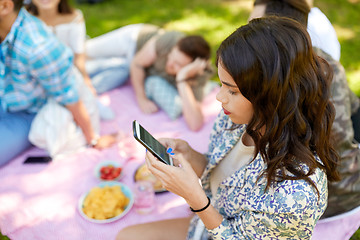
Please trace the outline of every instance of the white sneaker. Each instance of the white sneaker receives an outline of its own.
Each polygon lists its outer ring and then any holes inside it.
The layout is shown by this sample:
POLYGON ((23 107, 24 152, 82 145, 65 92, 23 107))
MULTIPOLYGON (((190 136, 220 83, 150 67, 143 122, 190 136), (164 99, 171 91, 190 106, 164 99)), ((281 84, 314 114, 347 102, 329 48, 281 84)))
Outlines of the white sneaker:
POLYGON ((113 111, 110 107, 104 105, 98 100, 97 99, 97 103, 99 111, 100 119, 103 120, 109 121, 115 119, 115 115, 113 111))

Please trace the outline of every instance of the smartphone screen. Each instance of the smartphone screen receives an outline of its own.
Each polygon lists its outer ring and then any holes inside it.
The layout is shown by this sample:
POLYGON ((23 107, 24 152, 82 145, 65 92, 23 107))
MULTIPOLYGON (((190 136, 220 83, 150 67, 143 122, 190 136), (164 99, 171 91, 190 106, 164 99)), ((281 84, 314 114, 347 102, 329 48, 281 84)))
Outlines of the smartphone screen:
POLYGON ((24 162, 24 164, 30 164, 43 163, 47 163, 51 161, 52 159, 51 157, 47 156, 31 156, 27 158, 24 162))
POLYGON ((133 123, 133 130, 135 139, 137 140, 155 156, 160 160, 166 164, 170 165, 174 165, 172 159, 167 152, 165 147, 159 142, 147 131, 135 120, 133 123))

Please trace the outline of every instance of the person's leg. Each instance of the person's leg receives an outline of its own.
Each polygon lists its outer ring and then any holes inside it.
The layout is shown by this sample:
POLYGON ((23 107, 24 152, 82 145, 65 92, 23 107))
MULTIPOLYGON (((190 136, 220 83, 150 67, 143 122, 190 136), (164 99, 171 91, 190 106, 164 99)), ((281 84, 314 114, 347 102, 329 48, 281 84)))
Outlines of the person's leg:
POLYGON ((143 25, 144 24, 132 24, 117 29, 94 38, 87 40, 85 45, 87 57, 95 59, 98 58, 123 57, 122 58, 132 59, 133 55, 135 51, 138 35, 143 25))
POLYGON ((98 94, 101 94, 105 92, 113 89, 124 84, 128 80, 130 72, 130 67, 129 63, 126 59, 120 58, 101 58, 103 59, 88 60, 86 63, 86 69, 91 79, 92 83, 98 94))
POLYGON ((182 218, 178 219, 173 219, 148 223, 136 225, 131 226, 121 230, 118 234, 116 240, 132 240, 136 239, 153 240, 182 240, 186 239, 187 233, 189 226, 191 218, 182 218))
POLYGON ((174 86, 167 82, 167 80, 162 78, 158 76, 151 76, 146 78, 145 83, 145 92, 148 98, 153 101, 158 105, 160 109, 164 110, 169 117, 173 120, 179 117, 182 113, 182 101, 179 95, 177 90, 174 86))
POLYGON ((116 117, 114 112, 113 111, 110 107, 111 106, 107 106, 100 102, 99 98, 97 98, 97 104, 99 112, 100 118, 102 120, 108 121, 112 120, 116 117))
POLYGON ((29 114, 24 112, 14 113, 6 113, 0 109, 0 162, 0 166, 4 165, 15 157, 22 152, 31 146, 31 144, 28 139, 28 134, 30 129, 31 123, 35 115, 36 114, 29 114))

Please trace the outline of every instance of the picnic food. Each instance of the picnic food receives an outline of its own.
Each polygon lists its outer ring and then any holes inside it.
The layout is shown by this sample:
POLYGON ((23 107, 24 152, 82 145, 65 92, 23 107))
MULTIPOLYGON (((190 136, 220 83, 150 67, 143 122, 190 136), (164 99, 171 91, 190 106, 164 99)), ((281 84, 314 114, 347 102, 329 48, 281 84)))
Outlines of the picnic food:
POLYGON ((163 187, 162 188, 162 183, 149 171, 146 165, 147 164, 142 164, 137 170, 135 174, 135 181, 149 181, 153 183, 153 187, 155 191, 156 192, 165 191, 163 187))
POLYGON ((119 215, 124 211, 127 206, 129 202, 129 198, 122 192, 121 187, 116 185, 117 186, 112 186, 96 187, 92 188, 89 193, 86 197, 84 201, 82 211, 83 209, 84 214, 90 218, 98 220, 102 220, 111 218, 115 217, 119 215))
POLYGON ((112 180, 118 177, 119 177, 120 174, 122 170, 121 167, 116 167, 112 165, 109 165, 101 167, 100 172, 100 178, 104 180, 112 180))

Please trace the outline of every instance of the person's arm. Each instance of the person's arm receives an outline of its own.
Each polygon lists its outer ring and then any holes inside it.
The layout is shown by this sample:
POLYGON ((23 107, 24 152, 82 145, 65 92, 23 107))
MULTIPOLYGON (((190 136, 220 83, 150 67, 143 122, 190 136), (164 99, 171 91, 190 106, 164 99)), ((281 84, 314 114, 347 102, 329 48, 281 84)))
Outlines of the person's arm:
POLYGON ((192 62, 184 67, 178 72, 176 76, 177 88, 183 104, 182 105, 183 115, 186 122, 189 128, 193 131, 197 131, 203 126, 204 118, 201 107, 201 103, 197 101, 192 90, 190 86, 186 80, 195 77, 196 75, 200 75, 204 73, 204 70, 206 66, 206 60, 198 58, 192 62))
MULTIPOLYGON (((148 168, 162 183, 163 186, 168 190, 184 198, 192 209, 197 210, 201 209, 208 204, 208 199, 199 182, 199 177, 195 172, 192 165, 187 161, 181 153, 175 154, 173 158, 179 167, 174 167, 161 162, 148 151, 146 155, 146 160, 148 168)), ((222 223, 223 219, 222 215, 211 205, 203 211, 197 213, 207 229, 213 229, 217 227, 222 223)), ((194 164, 199 159, 193 158, 191 160, 194 164)))
POLYGON ((29 62, 29 66, 31 69, 32 77, 36 79, 43 88, 48 96, 53 98, 58 103, 67 107, 72 114, 76 122, 82 130, 88 144, 91 144, 92 140, 97 139, 96 148, 101 148, 108 147, 116 141, 116 137, 104 136, 98 139, 90 121, 89 116, 82 102, 80 101, 78 92, 74 85, 75 81, 74 65, 72 60, 73 56, 70 49, 60 42, 54 37, 49 37, 43 42, 41 47, 35 47, 29 62), (53 68, 49 68, 50 64, 53 68))
POLYGON ((68 39, 71 39, 69 43, 71 49, 73 50, 74 54, 74 63, 80 72, 86 84, 90 89, 92 93, 96 96, 96 91, 92 84, 91 80, 86 70, 85 64, 86 64, 85 44, 86 38, 86 26, 82 11, 78 9, 77 8, 74 14, 75 14, 75 19, 72 21, 71 26, 71 31, 69 32, 70 36, 68 39))
POLYGON ((88 113, 84 105, 81 100, 78 101, 74 103, 65 105, 65 106, 72 114, 76 123, 77 123, 82 130, 85 137, 87 143, 90 144, 92 140, 93 140, 99 137, 97 137, 91 124, 90 118, 88 113))
POLYGON ((84 80, 86 84, 94 95, 96 96, 96 91, 92 84, 91 79, 87 73, 86 70, 85 66, 86 58, 86 54, 84 53, 75 53, 74 56, 74 63, 75 65, 78 69, 83 77, 84 80))
POLYGON ((156 104, 147 98, 145 91, 144 82, 146 77, 145 68, 151 66, 155 61, 157 57, 156 52, 155 43, 156 45, 156 38, 153 37, 136 53, 131 63, 130 70, 130 77, 133 87, 137 101, 141 110, 145 113, 152 113, 158 111, 158 108, 156 104))
POLYGON ((182 100, 182 111, 185 121, 187 124, 190 130, 195 131, 197 131, 203 126, 204 118, 201 107, 201 103, 196 100, 192 90, 188 83, 185 81, 181 81, 183 82, 177 82, 177 88, 180 96, 182 100))
POLYGON ((211 238, 216 240, 225 239, 241 239, 245 238, 258 239, 279 239, 284 236, 292 239, 298 237, 300 233, 304 239, 309 239, 317 219, 326 206, 326 189, 327 184, 325 174, 319 170, 315 173, 318 175, 312 179, 318 179, 316 184, 321 193, 320 200, 314 187, 304 181, 289 181, 278 183, 273 191, 264 191, 266 180, 257 178, 259 173, 255 172, 247 174, 245 180, 233 179, 235 182, 228 180, 226 186, 221 187, 218 197, 218 206, 225 209, 225 212, 229 212, 230 217, 223 216, 212 204, 208 205, 208 199, 202 187, 199 183, 198 178, 187 160, 181 154, 175 155, 176 162, 182 166, 177 167, 168 165, 161 162, 148 152, 146 155, 146 161, 148 168, 161 182, 166 189, 184 198, 189 205, 194 210, 198 210, 205 209, 196 213, 204 224, 211 238), (243 181, 247 182, 244 187, 239 187, 238 181, 243 181), (300 191, 294 193, 293 189, 297 189, 300 191))
MULTIPOLYGON (((219 227, 222 223, 224 219, 222 215, 210 204, 205 210, 196 213, 203 223, 207 230, 208 229, 214 229, 219 227)), ((185 199, 188 204, 192 209, 197 210, 203 209, 207 205, 209 200, 206 196, 204 191, 200 192, 200 196, 198 196, 194 195, 198 198, 195 201, 195 197, 190 199, 185 199)))
POLYGON ((87 143, 88 145, 98 149, 102 149, 106 148, 110 146, 114 143, 116 142, 116 135, 107 135, 99 136, 94 132, 89 115, 82 101, 78 101, 78 102, 71 104, 69 104, 65 106, 72 114, 77 125, 81 128, 84 135, 87 143), (94 144, 93 146, 91 145, 94 144))

